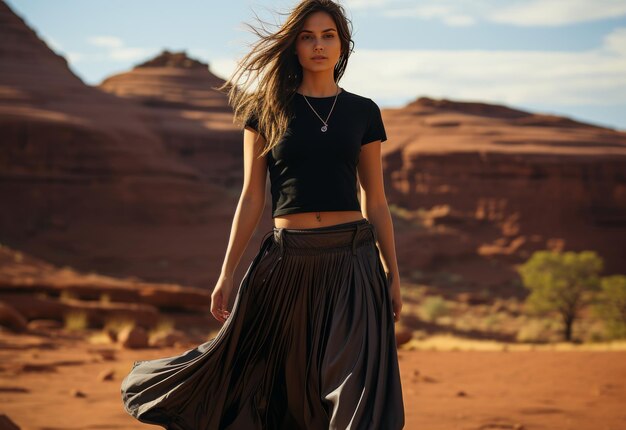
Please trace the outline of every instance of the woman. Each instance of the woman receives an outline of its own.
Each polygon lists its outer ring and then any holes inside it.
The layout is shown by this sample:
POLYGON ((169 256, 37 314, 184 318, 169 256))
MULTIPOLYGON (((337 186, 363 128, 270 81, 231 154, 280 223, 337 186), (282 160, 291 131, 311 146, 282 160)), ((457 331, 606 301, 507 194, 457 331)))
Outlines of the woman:
POLYGON ((352 41, 344 9, 330 0, 305 0, 296 6, 278 32, 265 35, 245 58, 230 81, 229 100, 234 107, 236 120, 244 122, 244 186, 234 219, 222 272, 213 291, 211 313, 224 324, 214 339, 174 357, 137 362, 121 384, 125 409, 140 421, 183 430, 218 429, 401 429, 404 425, 404 410, 394 331, 402 306, 392 224, 384 192, 381 162, 381 144, 386 138, 379 107, 370 99, 347 91, 336 83, 345 71, 352 41), (269 231, 239 286, 231 312, 225 309, 233 290, 233 273, 264 209, 267 170, 271 177, 273 230, 269 231), (241 75, 258 72, 257 90, 245 92, 248 79, 241 85, 241 75), (356 174, 361 182, 361 202, 357 201, 356 174))

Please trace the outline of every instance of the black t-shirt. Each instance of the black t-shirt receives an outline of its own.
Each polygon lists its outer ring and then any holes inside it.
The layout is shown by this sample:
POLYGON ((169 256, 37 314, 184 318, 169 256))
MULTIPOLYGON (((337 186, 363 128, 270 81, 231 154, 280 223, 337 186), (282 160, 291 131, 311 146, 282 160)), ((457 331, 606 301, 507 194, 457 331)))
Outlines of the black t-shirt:
MULTIPOLYGON (((323 123, 313 111, 302 94, 296 93, 292 101, 294 105, 294 115, 289 122, 289 126, 277 145, 266 155, 268 170, 270 174, 272 201, 272 218, 279 215, 303 212, 355 210, 361 210, 357 197, 357 167, 361 146, 379 140, 387 140, 380 109, 373 100, 347 91, 342 88, 328 122, 328 128, 326 132, 321 131, 323 123)), ((326 120, 334 101, 335 95, 327 97, 306 97, 319 116, 326 120)), ((244 126, 258 131, 258 119, 254 115, 246 121, 244 126)))

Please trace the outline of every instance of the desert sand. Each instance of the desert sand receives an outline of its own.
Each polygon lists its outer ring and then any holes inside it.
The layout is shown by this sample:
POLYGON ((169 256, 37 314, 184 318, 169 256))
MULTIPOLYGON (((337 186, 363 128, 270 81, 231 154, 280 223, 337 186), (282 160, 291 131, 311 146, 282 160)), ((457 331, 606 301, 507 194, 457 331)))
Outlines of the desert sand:
MULTIPOLYGON (((465 351, 399 350, 406 415, 406 430, 496 429, 553 430, 622 430, 626 421, 626 411, 623 407, 626 396, 626 351, 591 351, 582 349, 567 351, 550 350, 530 351, 465 351)), ((73 334, 59 329, 40 335, 18 335, 5 331, 0 333, 0 410, 24 430, 144 429, 152 427, 136 421, 124 411, 119 392, 120 381, 136 359, 147 359, 178 354, 194 343, 189 343, 167 348, 123 349, 119 345, 89 342, 87 332, 73 334)))

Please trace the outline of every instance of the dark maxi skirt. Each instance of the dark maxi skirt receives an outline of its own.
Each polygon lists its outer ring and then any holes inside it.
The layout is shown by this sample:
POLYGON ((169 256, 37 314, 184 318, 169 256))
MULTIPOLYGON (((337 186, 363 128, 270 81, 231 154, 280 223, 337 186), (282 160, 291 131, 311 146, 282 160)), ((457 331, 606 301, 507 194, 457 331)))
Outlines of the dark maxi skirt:
POLYGON ((174 430, 198 430, 313 429, 396 430, 404 427, 404 409, 395 337, 391 295, 376 243, 376 233, 373 225, 365 218, 357 221, 310 229, 273 228, 266 236, 240 284, 230 315, 214 338, 177 356, 136 362, 120 385, 125 410, 139 421, 174 430))

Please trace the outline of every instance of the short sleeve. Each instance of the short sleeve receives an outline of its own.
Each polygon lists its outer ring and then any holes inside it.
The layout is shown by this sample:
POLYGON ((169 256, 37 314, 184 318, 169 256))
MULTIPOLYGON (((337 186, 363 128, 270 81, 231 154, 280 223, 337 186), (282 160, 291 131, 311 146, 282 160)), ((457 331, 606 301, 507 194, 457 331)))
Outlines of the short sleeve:
POLYGON ((370 113, 366 130, 363 136, 361 143, 362 146, 380 139, 382 143, 387 140, 386 133, 384 126, 380 109, 376 103, 373 100, 369 99, 370 103, 370 113))
MULTIPOLYGON (((254 130, 255 132, 259 133, 258 120, 257 116, 254 113, 249 116, 249 118, 245 121, 244 128, 250 128, 254 130)), ((261 135, 265 138, 262 134, 261 135)))

